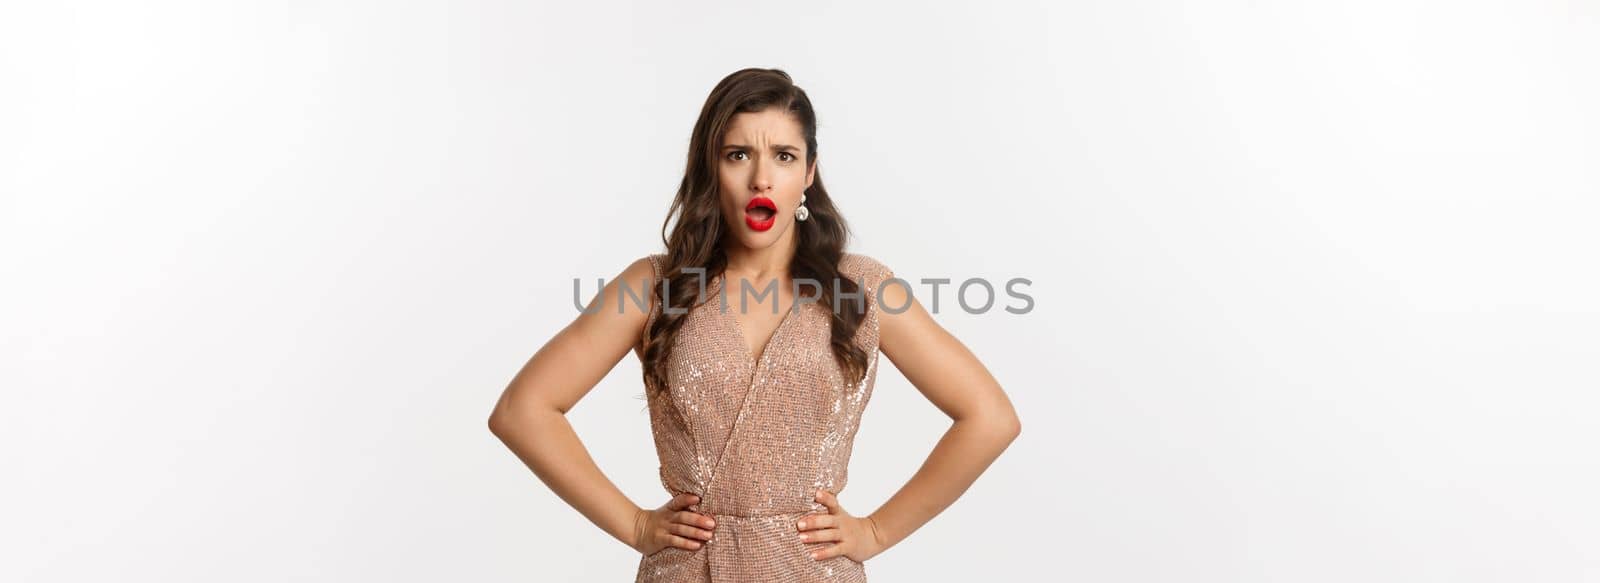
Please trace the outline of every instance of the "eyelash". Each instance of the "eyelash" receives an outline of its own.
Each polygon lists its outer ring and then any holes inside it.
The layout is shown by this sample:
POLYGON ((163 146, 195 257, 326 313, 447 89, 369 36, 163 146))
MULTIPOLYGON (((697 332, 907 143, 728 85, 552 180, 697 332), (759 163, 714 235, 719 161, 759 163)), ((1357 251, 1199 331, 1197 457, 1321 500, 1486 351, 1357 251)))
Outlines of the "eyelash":
MULTIPOLYGON (((790 160, 785 161, 792 161, 796 158, 794 155, 788 152, 780 152, 780 156, 781 155, 789 156, 790 160)), ((731 152, 727 155, 730 157, 735 154, 742 154, 746 152, 742 150, 736 150, 731 152)))

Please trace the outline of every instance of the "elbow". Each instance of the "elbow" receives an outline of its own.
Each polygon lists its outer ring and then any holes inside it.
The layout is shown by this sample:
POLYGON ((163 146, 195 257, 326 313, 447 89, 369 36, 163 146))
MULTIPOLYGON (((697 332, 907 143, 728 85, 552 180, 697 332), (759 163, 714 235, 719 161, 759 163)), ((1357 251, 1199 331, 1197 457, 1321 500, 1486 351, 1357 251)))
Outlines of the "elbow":
POLYGON ((511 433, 528 430, 529 428, 547 425, 547 413, 553 413, 560 416, 563 412, 554 408, 546 408, 541 405, 531 405, 527 403, 522 403, 514 406, 502 403, 496 406, 487 419, 487 424, 490 432, 498 437, 504 438, 511 433))
POLYGON ((488 428, 492 434, 498 437, 503 437, 513 430, 514 427, 520 424, 515 418, 512 412, 502 407, 496 407, 494 411, 489 415, 487 422, 488 428))
POLYGON ((1016 440, 1021 432, 1021 423, 1015 408, 1007 402, 998 406, 987 408, 987 424, 991 429, 991 433, 1003 446, 1007 446, 1016 440))
POLYGON ((506 430, 507 423, 502 415, 499 411, 495 411, 488 417, 487 424, 489 431, 494 435, 498 437, 503 435, 506 430))
POLYGON ((1008 445, 1016 440, 1020 436, 1021 428, 1020 420, 1013 409, 1009 414, 1002 417, 998 424, 1001 434, 1004 438, 1004 442, 1008 445))
POLYGON ((1007 447, 1020 435, 1021 429, 1020 419, 1011 407, 994 407, 975 412, 971 415, 956 416, 956 422, 973 427, 985 440, 994 444, 1001 448, 1007 447))

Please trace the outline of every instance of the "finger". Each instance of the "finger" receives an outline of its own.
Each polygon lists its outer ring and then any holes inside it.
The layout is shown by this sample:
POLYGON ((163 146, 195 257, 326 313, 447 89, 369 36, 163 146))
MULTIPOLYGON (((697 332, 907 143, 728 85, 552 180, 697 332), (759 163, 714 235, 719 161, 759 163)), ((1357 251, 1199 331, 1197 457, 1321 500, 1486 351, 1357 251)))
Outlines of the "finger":
POLYGON ((837 527, 839 524, 838 517, 826 514, 809 515, 797 522, 797 531, 803 531, 824 528, 837 527))
POLYGON ((815 499, 829 509, 830 514, 837 514, 844 512, 833 493, 826 490, 819 490, 815 499))
POLYGON ((666 527, 669 533, 680 535, 689 538, 701 540, 709 540, 712 535, 711 531, 698 528, 689 525, 678 523, 669 523, 666 527))
POLYGON ((699 497, 691 493, 685 493, 675 496, 668 504, 668 508, 674 510, 681 510, 699 501, 699 497))
POLYGON ((693 540, 680 536, 667 534, 667 541, 669 546, 690 550, 698 549, 702 544, 698 541, 693 540))
POLYGON ((803 542, 834 542, 841 541, 843 536, 843 529, 835 528, 824 528, 801 532, 799 535, 803 542))
POLYGON ((715 528, 715 521, 710 517, 698 513, 683 511, 679 511, 671 516, 672 521, 692 526, 708 529, 715 528))
POLYGON ((814 550, 811 553, 813 559, 820 560, 841 556, 844 552, 842 544, 833 544, 814 550))

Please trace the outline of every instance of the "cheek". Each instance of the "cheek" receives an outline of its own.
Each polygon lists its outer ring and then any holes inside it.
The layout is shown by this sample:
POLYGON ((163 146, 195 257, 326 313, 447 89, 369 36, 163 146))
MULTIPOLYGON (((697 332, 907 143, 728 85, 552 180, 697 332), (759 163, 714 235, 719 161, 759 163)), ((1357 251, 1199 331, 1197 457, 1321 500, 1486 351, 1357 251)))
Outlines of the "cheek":
POLYGON ((730 205, 734 203, 735 193, 741 192, 743 189, 740 182, 733 177, 724 173, 720 175, 718 184, 719 200, 724 206, 730 205))
POLYGON ((734 200, 728 193, 734 192, 724 186, 719 197, 719 207, 724 221, 735 225, 743 221, 743 209, 741 204, 734 200))
POLYGON ((716 172, 719 182, 725 185, 740 184, 746 181, 747 177, 738 164, 722 161, 716 164, 716 172))

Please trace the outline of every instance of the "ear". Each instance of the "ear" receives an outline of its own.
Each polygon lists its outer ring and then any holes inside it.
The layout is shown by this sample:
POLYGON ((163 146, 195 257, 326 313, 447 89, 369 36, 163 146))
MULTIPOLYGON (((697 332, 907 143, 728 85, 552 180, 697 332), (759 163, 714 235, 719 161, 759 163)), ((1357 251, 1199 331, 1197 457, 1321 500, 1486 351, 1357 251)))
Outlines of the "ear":
POLYGON ((805 189, 809 189, 812 185, 814 181, 814 177, 817 164, 819 157, 813 159, 807 170, 805 184, 805 189))

